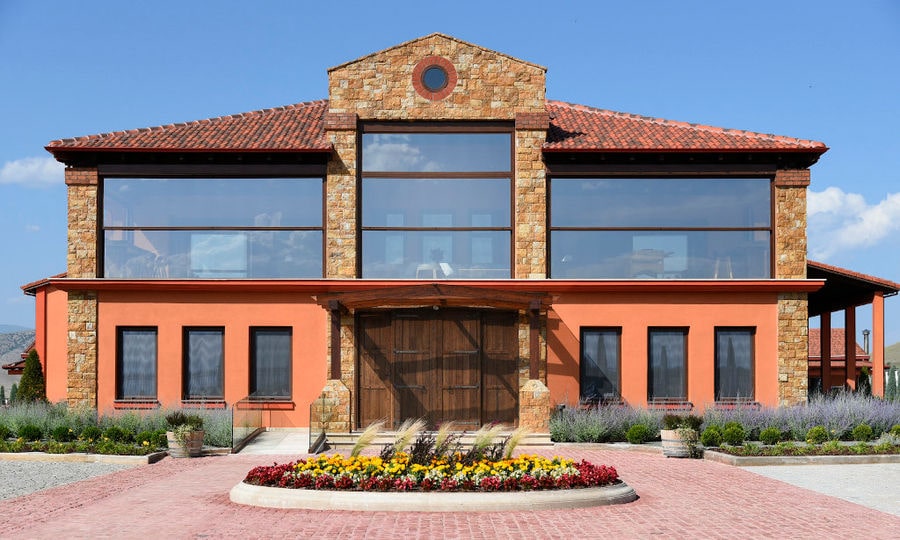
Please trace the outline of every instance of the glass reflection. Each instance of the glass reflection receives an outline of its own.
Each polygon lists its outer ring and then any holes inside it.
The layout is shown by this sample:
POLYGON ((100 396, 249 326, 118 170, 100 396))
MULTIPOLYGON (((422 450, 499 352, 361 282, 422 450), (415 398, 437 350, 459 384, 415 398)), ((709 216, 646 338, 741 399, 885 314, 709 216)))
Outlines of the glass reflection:
POLYGON ((398 230, 394 231, 363 231, 362 242, 362 278, 409 279, 505 279, 510 277, 510 231, 408 231, 398 230))
POLYGON ((653 232, 637 231, 551 231, 551 277, 557 278, 658 279, 765 279, 770 277, 769 231, 670 231, 653 232))
POLYGON ((104 236, 104 276, 112 278, 316 278, 322 276, 322 231, 213 231, 207 230, 189 231, 107 230, 104 236))
POLYGON ((452 227, 508 227, 510 223, 510 179, 384 179, 368 178, 363 181, 363 226, 368 227, 427 227, 431 226, 452 227), (432 216, 450 216, 443 222, 435 223, 432 216))
POLYGON ((705 179, 552 179, 551 215, 554 227, 736 227, 749 228, 770 226, 770 181, 766 179, 705 179))
POLYGON ((369 133, 362 136, 363 172, 502 172, 511 170, 511 135, 507 133, 369 133))

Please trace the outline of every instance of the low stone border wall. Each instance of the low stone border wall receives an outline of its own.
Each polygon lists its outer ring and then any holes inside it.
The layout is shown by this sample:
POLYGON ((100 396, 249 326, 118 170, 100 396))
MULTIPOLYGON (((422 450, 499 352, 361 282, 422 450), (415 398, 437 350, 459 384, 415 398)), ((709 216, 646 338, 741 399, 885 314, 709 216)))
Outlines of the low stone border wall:
POLYGON ((168 455, 168 452, 164 451, 140 456, 113 455, 76 453, 54 454, 37 452, 0 453, 0 460, 9 461, 54 462, 82 462, 86 463, 93 462, 101 463, 135 465, 156 463, 168 455))
POLYGON ((743 467, 748 466, 797 465, 809 464, 816 465, 863 464, 900 463, 900 454, 845 455, 795 456, 736 456, 711 450, 704 450, 704 459, 730 465, 743 467))
POLYGON ((230 490, 230 500, 236 503, 255 506, 288 509, 339 510, 398 512, 476 512, 517 511, 578 508, 627 503, 635 500, 639 497, 632 488, 623 482, 610 486, 591 488, 506 492, 381 492, 292 489, 251 485, 241 482, 230 490))

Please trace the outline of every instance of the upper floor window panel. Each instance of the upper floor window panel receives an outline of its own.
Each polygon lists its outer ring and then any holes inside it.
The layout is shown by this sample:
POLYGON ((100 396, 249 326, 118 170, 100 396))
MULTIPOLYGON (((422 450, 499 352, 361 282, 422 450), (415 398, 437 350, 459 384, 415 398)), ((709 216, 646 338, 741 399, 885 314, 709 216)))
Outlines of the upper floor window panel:
POLYGON ((772 227, 771 183, 769 179, 743 178, 728 179, 654 178, 599 179, 579 178, 553 178, 550 184, 550 275, 555 278, 659 279, 765 279, 770 278, 772 227))
POLYGON ((201 179, 107 178, 103 180, 103 246, 104 276, 114 278, 309 278, 322 276, 323 210, 323 180, 318 178, 201 179))
POLYGON ((511 133, 367 133, 362 135, 363 165, 364 172, 503 172, 510 171, 512 167, 511 146, 511 133))
POLYGON ((363 278, 436 279, 503 279, 511 277, 512 205, 512 136, 510 132, 392 132, 362 134, 361 213, 361 274, 363 278))

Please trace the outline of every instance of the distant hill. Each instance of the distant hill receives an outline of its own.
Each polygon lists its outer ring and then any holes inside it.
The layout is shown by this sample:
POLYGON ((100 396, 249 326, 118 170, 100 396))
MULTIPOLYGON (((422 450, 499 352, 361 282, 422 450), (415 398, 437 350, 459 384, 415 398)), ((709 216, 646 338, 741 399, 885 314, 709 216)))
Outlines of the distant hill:
POLYGON ((885 362, 886 364, 900 367, 900 342, 898 342, 885 348, 885 362))
POLYGON ((0 334, 14 333, 32 330, 29 328, 16 325, 0 324, 0 334))

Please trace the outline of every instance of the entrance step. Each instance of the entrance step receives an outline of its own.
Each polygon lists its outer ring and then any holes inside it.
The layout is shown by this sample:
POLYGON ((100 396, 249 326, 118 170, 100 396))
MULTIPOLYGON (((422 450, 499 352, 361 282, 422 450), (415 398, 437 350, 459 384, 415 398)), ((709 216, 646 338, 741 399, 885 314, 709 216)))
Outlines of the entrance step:
MULTIPOLYGON (((356 443, 361 432, 345 432, 341 433, 331 432, 327 434, 327 442, 332 449, 343 450, 352 448, 356 443)), ((532 433, 524 437, 520 442, 517 448, 530 447, 553 446, 549 433, 532 433)), ((385 445, 394 443, 396 436, 396 432, 381 432, 370 445, 371 448, 379 449, 385 445)), ((463 432, 459 442, 464 447, 470 447, 475 439, 475 432, 463 432)), ((502 441, 512 432, 501 432, 495 439, 495 441, 502 441)), ((311 439, 313 439, 314 434, 311 434, 311 439)))

